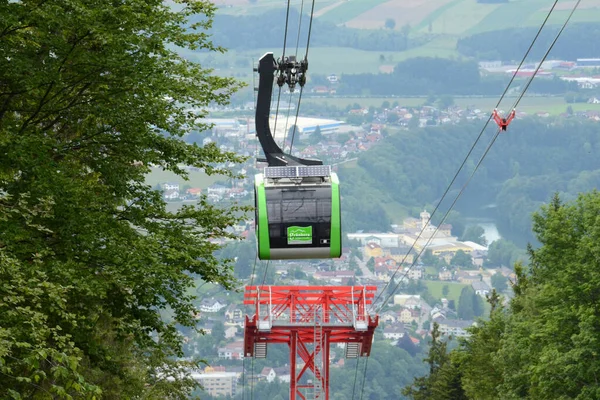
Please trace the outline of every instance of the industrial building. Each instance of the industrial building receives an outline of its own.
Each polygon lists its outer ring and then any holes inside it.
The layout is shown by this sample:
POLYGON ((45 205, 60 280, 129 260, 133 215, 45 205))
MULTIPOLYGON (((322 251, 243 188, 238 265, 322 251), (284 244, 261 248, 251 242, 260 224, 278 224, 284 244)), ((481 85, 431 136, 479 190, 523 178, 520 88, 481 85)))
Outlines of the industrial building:
POLYGON ((295 116, 291 115, 288 117, 280 115, 277 119, 277 123, 275 125, 275 117, 270 117, 270 127, 276 140, 280 140, 296 125, 296 133, 301 135, 301 137, 305 137, 315 132, 317 125, 320 129, 321 133, 325 135, 336 132, 344 122, 336 120, 318 118, 300 117, 296 120, 295 116))

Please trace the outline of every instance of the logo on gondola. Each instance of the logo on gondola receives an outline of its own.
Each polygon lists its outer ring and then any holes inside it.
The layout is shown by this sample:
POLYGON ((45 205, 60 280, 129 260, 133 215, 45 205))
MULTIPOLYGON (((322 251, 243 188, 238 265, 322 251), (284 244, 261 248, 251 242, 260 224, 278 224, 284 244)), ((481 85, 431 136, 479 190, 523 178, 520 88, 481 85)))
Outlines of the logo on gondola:
POLYGON ((295 226, 291 226, 287 228, 287 234, 288 244, 304 244, 304 245, 312 243, 312 226, 304 227, 295 226))

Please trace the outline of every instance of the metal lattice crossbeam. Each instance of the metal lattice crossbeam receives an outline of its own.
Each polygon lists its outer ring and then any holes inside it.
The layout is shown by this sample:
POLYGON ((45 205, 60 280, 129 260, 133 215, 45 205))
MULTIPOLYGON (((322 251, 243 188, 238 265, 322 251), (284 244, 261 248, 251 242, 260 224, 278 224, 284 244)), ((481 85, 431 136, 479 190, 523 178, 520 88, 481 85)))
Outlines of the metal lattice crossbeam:
POLYGON ((255 306, 255 314, 251 317, 247 315, 244 336, 245 357, 256 357, 255 350, 271 343, 286 343, 290 348, 290 364, 291 368, 290 399, 329 399, 329 349, 331 343, 351 343, 358 356, 369 356, 374 333, 378 323, 378 316, 367 314, 367 306, 372 303, 376 290, 376 286, 247 286, 243 304, 255 306), (308 385, 298 383, 309 371, 312 375, 312 384, 308 385), (297 361, 301 361, 305 365, 297 370, 297 361))

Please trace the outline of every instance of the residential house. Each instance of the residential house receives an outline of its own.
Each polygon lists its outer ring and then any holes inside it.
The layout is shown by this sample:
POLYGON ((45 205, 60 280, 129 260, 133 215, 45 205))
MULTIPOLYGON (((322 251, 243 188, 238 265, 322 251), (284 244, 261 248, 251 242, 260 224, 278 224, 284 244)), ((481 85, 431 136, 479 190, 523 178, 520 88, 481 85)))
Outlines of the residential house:
POLYGON ((202 312, 217 312, 223 308, 226 307, 226 304, 214 299, 205 299, 200 303, 200 307, 199 307, 202 312))
POLYGON ((162 186, 163 190, 166 191, 174 190, 178 192, 179 192, 180 188, 179 183, 169 182, 165 183, 163 183, 162 186))
POLYGON ((198 198, 200 197, 202 193, 202 189, 200 188, 190 188, 186 190, 186 195, 190 198, 198 198))
POLYGON ((261 372, 259 376, 260 381, 261 380, 265 380, 270 383, 274 381, 276 377, 276 374, 274 369, 270 367, 264 367, 261 372))
POLYGON ((238 306, 234 304, 232 304, 227 307, 225 312, 225 316, 228 321, 232 321, 240 319, 244 317, 244 314, 242 309, 238 306))
POLYGON ((244 345, 243 340, 239 340, 241 341, 237 341, 230 343, 226 344, 225 347, 218 348, 218 357, 222 359, 234 360, 242 360, 244 357, 244 345))
POLYGON ((377 278, 384 280, 389 281, 390 278, 388 274, 388 267, 384 265, 379 264, 381 265, 376 264, 374 268, 374 272, 377 278))
POLYGON ((163 193, 163 196, 165 200, 175 200, 179 199, 179 191, 177 190, 175 190, 171 189, 173 190, 168 190, 163 193))
POLYGON ((406 302, 410 300, 417 300, 417 302, 420 302, 420 295, 409 295, 402 294, 398 295, 394 295, 394 304, 397 305, 405 306, 406 302))
POLYGON ((212 185, 207 188, 207 192, 209 196, 214 196, 219 198, 223 198, 229 191, 230 189, 222 185, 217 184, 213 184, 215 185, 212 185))
POLYGON ((422 279, 423 275, 423 269, 420 267, 407 268, 409 267, 405 268, 405 274, 407 271, 407 275, 409 279, 414 280, 422 279))
POLYGON ((404 324, 409 324, 413 322, 413 321, 418 323, 420 319, 420 311, 416 309, 403 308, 398 314, 398 320, 404 324))
POLYGON ((478 250, 474 250, 472 254, 472 261, 474 266, 482 268, 484 262, 487 257, 487 253, 486 251, 478 250))
POLYGON ((458 271, 455 276, 455 279, 461 283, 470 285, 474 282, 481 281, 481 279, 479 271, 475 270, 473 271, 458 271))
POLYGON ((403 305, 405 308, 416 309, 422 308, 421 307, 424 302, 420 297, 421 296, 414 296, 416 297, 407 298, 403 305))
POLYGON ((439 329, 441 333, 455 337, 467 337, 471 335, 465 330, 470 326, 474 325, 474 321, 468 320, 464 320, 447 319, 436 321, 439 325, 439 329))
POLYGON ((383 331, 383 334, 384 338, 392 340, 397 340, 403 337, 406 333, 404 325, 401 323, 397 323, 399 324, 390 325, 385 327, 383 331))
POLYGON ((380 257, 384 254, 383 253, 382 247, 378 244, 373 242, 368 242, 364 249, 364 250, 367 260, 371 258, 372 257, 380 257))
POLYGON ((409 254, 410 247, 402 245, 402 246, 389 248, 389 254, 390 258, 394 259, 398 264, 402 263, 407 264, 412 264, 414 260, 414 256, 415 252, 412 249, 409 254))
POLYGON ((385 323, 389 323, 391 324, 395 323, 398 319, 398 317, 396 313, 392 311, 386 311, 380 315, 380 320, 385 323))
POLYGON ((484 297, 486 297, 486 295, 490 293, 491 289, 485 282, 481 281, 476 281, 471 284, 472 287, 477 295, 484 297))
POLYGON ((452 271, 445 269, 438 273, 438 276, 439 280, 444 281, 451 281, 453 277, 452 271))

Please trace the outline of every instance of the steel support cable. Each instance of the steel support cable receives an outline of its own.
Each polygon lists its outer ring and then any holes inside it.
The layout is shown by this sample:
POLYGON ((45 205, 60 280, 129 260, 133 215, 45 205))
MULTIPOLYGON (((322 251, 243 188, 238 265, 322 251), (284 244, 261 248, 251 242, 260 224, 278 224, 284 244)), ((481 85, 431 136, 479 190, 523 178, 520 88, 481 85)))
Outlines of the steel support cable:
MULTIPOLYGON (((254 374, 254 357, 252 357, 251 362, 251 378, 254 382, 255 379, 254 374)), ((253 394, 254 385, 253 382, 250 386, 251 387, 250 392, 250 400, 254 400, 253 399, 254 392, 253 394)))
MULTIPOLYGON (((440 223, 435 230, 405 273, 389 295, 385 299, 382 303, 380 310, 393 295, 410 271, 414 266, 421 255, 438 232, 439 228, 443 223, 468 185, 499 135, 501 131, 499 128, 496 133, 488 145, 468 179, 464 184, 452 203, 444 215, 440 223)), ((582 0, 578 0, 574 6, 566 20, 542 58, 532 76, 515 102, 513 108, 517 106, 525 94, 531 83, 535 77, 541 66, 558 40, 558 39, 568 24, 572 16, 582 0)), ((394 279, 392 278, 390 282, 394 279)))
POLYGON ((354 400, 354 398, 356 386, 358 372, 359 360, 360 358, 358 357, 356 361, 356 364, 354 378, 351 400, 354 400))
MULTIPOLYGON (((286 16, 284 36, 284 40, 281 61, 284 62, 285 56, 286 47, 287 39, 288 25, 290 10, 290 6, 291 0, 288 0, 287 5, 286 16)), ((279 87, 277 102, 275 115, 275 119, 273 135, 275 138, 276 134, 276 130, 279 111, 280 98, 282 89, 282 86, 279 87)), ((284 136, 284 143, 285 141, 285 134, 284 136)))
MULTIPOLYGON (((461 171, 462 171, 465 165, 489 124, 491 120, 491 115, 490 115, 484 125, 452 179, 445 190, 430 216, 430 218, 420 231, 415 241, 404 256, 398 267, 394 272, 390 280, 376 297, 371 305, 374 307, 376 303, 393 280, 397 274, 401 266, 414 248, 416 242, 419 240, 438 210, 441 204, 446 197, 461 171)), ((501 102, 510 88, 518 72, 524 63, 527 57, 531 51, 541 32, 558 2, 558 0, 555 0, 552 6, 543 22, 529 46, 518 66, 500 97, 495 108, 499 106, 501 102)))
POLYGON ((296 109, 295 122, 294 120, 293 131, 290 146, 290 155, 292 152, 297 126, 297 122, 299 114, 300 104, 303 92, 303 86, 301 86, 298 101, 298 105, 296 109))
MULTIPOLYGON (((467 180, 463 185, 444 215, 433 233, 428 239, 415 258, 409 267, 396 284, 391 292, 384 300, 381 305, 380 310, 394 294, 400 285, 414 266, 422 254, 427 248, 437 233, 440 227, 445 221, 450 212, 470 182, 489 151, 496 140, 501 131, 499 128, 497 131, 483 153, 471 174, 467 180)), ((392 282, 393 278, 389 281, 392 282)))
POLYGON ((499 106, 511 85, 516 77, 517 74, 526 60, 534 45, 546 24, 555 8, 559 0, 555 0, 551 8, 547 14, 543 22, 537 32, 534 38, 530 44, 527 50, 514 73, 513 74, 505 90, 496 104, 496 108, 499 106))
MULTIPOLYGON (((290 147, 290 154, 292 153, 293 145, 296 131, 297 127, 297 123, 299 112, 303 91, 303 86, 301 86, 297 105, 294 125, 292 135, 290 147)), ((311 35, 312 29, 312 25, 314 12, 315 0, 312 0, 311 11, 310 15, 308 33, 306 49, 304 60, 307 61, 309 49, 311 35)))
POLYGON ((307 60, 307 56, 308 54, 312 28, 313 16, 314 12, 315 0, 312 0, 312 4, 310 16, 308 33, 307 44, 306 49, 305 60, 307 60))
POLYGON ((578 0, 575 4, 567 18, 551 44, 545 53, 543 57, 539 63, 531 77, 528 81, 521 93, 514 104, 512 108, 516 108, 519 103, 531 84, 533 80, 537 74, 543 63, 546 59, 561 35, 564 30, 568 24, 574 13, 582 0, 578 0))
MULTIPOLYGON (((304 0, 302 0, 301 4, 297 34, 296 46, 295 55, 296 61, 298 58, 299 42, 301 31, 304 0)), ((284 137, 287 138, 289 122, 289 119, 291 111, 292 98, 293 92, 290 93, 288 104, 288 110, 286 118, 286 122, 284 134, 284 137)), ((298 102, 295 109, 299 109, 300 103, 298 102)), ((291 145, 290 147, 290 154, 291 152, 291 145)), ((293 142, 293 137, 291 141, 293 142)))
POLYGON ((365 366, 363 374, 363 378, 362 382, 360 400, 364 399, 363 398, 365 385, 366 378, 366 374, 368 366, 369 357, 366 357, 365 366))
POLYGON ((286 44, 287 40, 288 24, 289 19, 290 7, 291 0, 288 0, 287 5, 286 16, 285 29, 284 36, 284 40, 282 56, 282 62, 285 56, 286 44))

